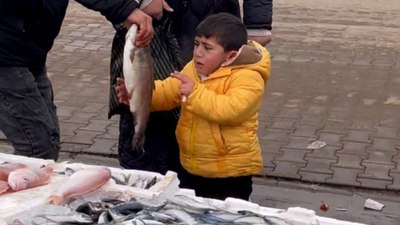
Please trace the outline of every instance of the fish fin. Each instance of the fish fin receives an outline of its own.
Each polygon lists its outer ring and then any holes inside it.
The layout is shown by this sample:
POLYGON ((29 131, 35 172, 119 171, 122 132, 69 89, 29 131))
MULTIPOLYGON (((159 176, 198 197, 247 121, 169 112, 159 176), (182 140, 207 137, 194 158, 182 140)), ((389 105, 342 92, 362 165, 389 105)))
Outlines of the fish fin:
POLYGON ((59 205, 64 201, 63 197, 55 195, 51 195, 53 196, 50 196, 49 203, 55 205, 59 205))

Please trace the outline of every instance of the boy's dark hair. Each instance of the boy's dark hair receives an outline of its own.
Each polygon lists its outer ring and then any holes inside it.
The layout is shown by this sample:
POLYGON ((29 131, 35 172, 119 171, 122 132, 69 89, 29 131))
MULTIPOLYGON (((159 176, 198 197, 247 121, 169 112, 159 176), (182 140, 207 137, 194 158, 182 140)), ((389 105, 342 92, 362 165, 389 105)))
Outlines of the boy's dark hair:
POLYGON ((209 16, 200 23, 197 27, 195 32, 195 36, 208 38, 215 37, 218 43, 223 47, 225 51, 239 50, 241 46, 247 43, 247 31, 245 26, 239 18, 235 16, 228 13, 217 13, 209 16))

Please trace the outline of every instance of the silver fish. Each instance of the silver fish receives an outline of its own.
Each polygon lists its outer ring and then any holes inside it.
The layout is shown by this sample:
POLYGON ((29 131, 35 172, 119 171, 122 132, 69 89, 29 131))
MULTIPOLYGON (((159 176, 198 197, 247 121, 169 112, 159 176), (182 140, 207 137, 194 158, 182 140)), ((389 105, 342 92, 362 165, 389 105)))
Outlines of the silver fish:
POLYGON ((125 43, 123 57, 123 71, 125 84, 129 97, 130 111, 132 112, 134 120, 134 132, 132 144, 133 150, 141 150, 144 142, 144 133, 147 123, 149 115, 153 89, 154 89, 154 80, 152 68, 152 60, 149 49, 148 47, 142 48, 136 48, 133 44, 135 40, 138 27, 134 23, 127 32, 125 39, 125 43))

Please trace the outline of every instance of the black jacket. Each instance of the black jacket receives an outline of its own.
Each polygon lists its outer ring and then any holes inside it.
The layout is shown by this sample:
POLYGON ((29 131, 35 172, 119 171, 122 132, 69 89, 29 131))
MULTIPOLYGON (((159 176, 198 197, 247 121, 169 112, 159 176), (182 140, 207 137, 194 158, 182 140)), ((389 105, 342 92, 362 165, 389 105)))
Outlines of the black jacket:
MULTIPOLYGON (((44 68, 47 54, 53 45, 53 43, 59 32, 67 9, 68 0, 0 0, 0 66, 22 66, 40 70, 44 68)), ((88 8, 101 12, 109 20, 114 23, 119 23, 125 20, 130 13, 138 7, 138 3, 133 0, 75 0, 88 8)))
MULTIPOLYGON (((240 9, 238 0, 166 0, 174 10, 175 32, 176 36, 181 47, 184 61, 187 62, 192 59, 193 42, 195 29, 200 22, 209 15, 221 12, 227 12, 240 17, 240 9)), ((271 30, 272 18, 272 0, 243 0, 243 11, 244 15, 243 19, 244 23, 248 29, 264 29, 271 30)))

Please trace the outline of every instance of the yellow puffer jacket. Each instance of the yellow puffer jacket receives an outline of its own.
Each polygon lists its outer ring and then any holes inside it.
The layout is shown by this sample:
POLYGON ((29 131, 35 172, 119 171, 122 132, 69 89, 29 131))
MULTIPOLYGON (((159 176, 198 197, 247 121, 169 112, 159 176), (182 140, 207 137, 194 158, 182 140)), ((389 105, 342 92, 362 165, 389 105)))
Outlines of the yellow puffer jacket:
POLYGON ((152 110, 169 110, 181 105, 181 116, 178 123, 176 134, 180 149, 180 160, 185 169, 191 173, 200 176, 218 178, 251 175, 259 173, 263 164, 257 133, 258 125, 258 113, 264 93, 265 85, 270 75, 270 57, 268 51, 256 42, 249 42, 249 44, 242 47, 237 58, 227 65, 222 67, 208 76, 206 80, 200 81, 193 62, 189 62, 181 72, 191 78, 196 84, 186 103, 181 102, 182 98, 179 92, 180 80, 169 78, 163 81, 157 81, 155 90, 153 94, 152 110))

